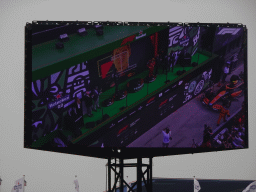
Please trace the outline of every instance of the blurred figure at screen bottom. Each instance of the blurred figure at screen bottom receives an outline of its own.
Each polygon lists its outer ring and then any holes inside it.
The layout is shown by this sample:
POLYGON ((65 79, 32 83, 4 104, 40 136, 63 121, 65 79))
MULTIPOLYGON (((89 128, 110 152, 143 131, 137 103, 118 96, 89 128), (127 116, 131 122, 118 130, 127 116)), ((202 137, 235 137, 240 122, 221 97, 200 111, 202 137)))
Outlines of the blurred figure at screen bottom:
POLYGON ((163 132, 163 146, 164 148, 168 148, 170 140, 172 140, 171 136, 171 132, 168 127, 164 129, 163 128, 162 134, 163 132))
POLYGON ((222 118, 223 119, 225 123, 227 120, 226 121, 226 116, 230 117, 229 110, 228 111, 228 106, 227 105, 229 104, 225 103, 224 104, 222 107, 221 105, 219 118, 217 124, 218 127, 222 118))

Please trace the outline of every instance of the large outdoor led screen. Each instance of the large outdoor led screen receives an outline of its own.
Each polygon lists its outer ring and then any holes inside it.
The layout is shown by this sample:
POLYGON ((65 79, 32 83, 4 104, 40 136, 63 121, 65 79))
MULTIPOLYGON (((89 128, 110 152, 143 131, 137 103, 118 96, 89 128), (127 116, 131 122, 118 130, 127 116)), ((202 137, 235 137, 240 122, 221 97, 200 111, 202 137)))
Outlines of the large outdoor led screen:
POLYGON ((42 22, 28 23, 25 29, 25 147, 36 149, 40 149, 87 155, 92 151, 96 154, 105 154, 107 150, 123 148, 128 154, 140 151, 145 154, 149 153, 154 156, 155 152, 166 154, 177 154, 243 148, 248 148, 247 87, 247 30, 245 26, 235 24, 231 26, 219 24, 145 23, 113 22, 42 22))

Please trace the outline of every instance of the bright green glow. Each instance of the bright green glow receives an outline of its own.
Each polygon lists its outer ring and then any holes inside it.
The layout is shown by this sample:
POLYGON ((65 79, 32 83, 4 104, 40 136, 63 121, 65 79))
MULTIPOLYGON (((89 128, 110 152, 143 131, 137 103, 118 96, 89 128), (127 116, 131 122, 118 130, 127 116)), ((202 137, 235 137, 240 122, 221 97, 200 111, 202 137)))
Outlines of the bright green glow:
MULTIPOLYGON (((161 68, 158 70, 159 74, 154 82, 153 82, 149 84, 148 93, 149 94, 155 91, 165 85, 166 75, 161 73, 163 72, 161 68)), ((143 89, 140 91, 136 93, 128 93, 127 99, 128 103, 128 107, 135 103, 147 96, 147 85, 145 82, 143 89)), ((112 105, 103 109, 104 114, 108 114, 111 118, 115 115, 120 112, 120 107, 125 106, 126 106, 126 100, 124 99, 125 100, 117 101, 112 105)), ((97 112, 93 112, 94 116, 90 118, 86 116, 84 118, 85 125, 88 122, 96 121, 102 118, 102 112, 103 111, 99 110, 97 112)), ((178 75, 176 74, 178 70, 183 70, 183 67, 177 65, 174 68, 173 74, 172 72, 168 72, 167 76, 168 80, 172 81, 178 77, 178 75)), ((192 62, 197 62, 199 58, 199 64, 202 63, 208 59, 209 59, 209 57, 205 55, 196 53, 192 58, 192 62)), ((107 91, 100 96, 100 100, 102 101, 107 98, 109 98, 114 94, 115 90, 115 88, 111 88, 111 89, 107 91)), ((137 78, 139 77, 144 78, 148 75, 148 71, 146 71, 133 78, 137 78)), ((125 82, 121 84, 120 85, 120 89, 124 89, 126 85, 131 79, 130 79, 125 82)), ((90 129, 83 128, 81 129, 82 133, 86 132, 90 129)), ((186 72, 187 71, 193 69, 193 67, 185 67, 186 72)))
MULTIPOLYGON (((140 91, 136 93, 128 94, 128 106, 130 106, 136 102, 143 102, 138 100, 141 98, 145 98, 147 89, 147 84, 145 84, 144 88, 140 91)), ((106 111, 105 112, 106 107, 105 109, 104 107, 104 114, 108 113, 110 116, 114 116, 115 114, 119 112, 120 113, 119 108, 126 105, 126 101, 122 99, 122 101, 115 102, 113 105, 108 107, 106 111)), ((162 87, 163 87, 166 76, 163 74, 159 74, 155 82, 151 83, 149 87, 149 94, 158 89, 162 87)), ((44 137, 38 139, 38 141, 33 143, 31 147, 35 147, 35 148, 39 147, 48 141, 48 139, 51 139, 55 137, 56 132, 52 132, 44 137)), ((196 53, 192 58, 192 62, 196 62, 199 60, 199 64, 203 63, 211 57, 201 54, 196 53)), ((84 121, 85 123, 99 120, 102 116, 102 112, 98 110, 98 112, 93 112, 94 116, 94 117, 90 118, 85 115, 84 117, 84 121)), ((179 66, 175 66, 173 74, 172 72, 168 72, 168 80, 172 81, 179 77, 176 74, 177 71, 182 69, 183 68, 179 66)), ((100 128, 101 126, 94 129, 90 129, 91 132, 89 134, 89 130, 84 127, 81 130, 83 134, 87 132, 88 133, 81 138, 87 136, 100 128)), ((104 94, 112 95, 114 94, 114 88, 112 88, 100 96, 101 100, 104 97, 104 94)), ((137 78, 140 77, 142 78, 148 75, 148 71, 146 71, 133 78, 137 78)), ((121 84, 119 87, 123 89, 131 78, 127 81, 121 84)), ((63 134, 67 136, 73 134, 69 131, 65 130, 63 134)), ((184 69, 188 71, 188 74, 192 69, 192 67, 187 67, 184 69)), ((158 72, 162 72, 161 68, 158 72)), ((104 126, 105 122, 101 125, 104 126)), ((121 114, 118 114, 118 116, 121 115, 121 114)), ((80 139, 76 141, 76 142, 80 140, 80 139)))

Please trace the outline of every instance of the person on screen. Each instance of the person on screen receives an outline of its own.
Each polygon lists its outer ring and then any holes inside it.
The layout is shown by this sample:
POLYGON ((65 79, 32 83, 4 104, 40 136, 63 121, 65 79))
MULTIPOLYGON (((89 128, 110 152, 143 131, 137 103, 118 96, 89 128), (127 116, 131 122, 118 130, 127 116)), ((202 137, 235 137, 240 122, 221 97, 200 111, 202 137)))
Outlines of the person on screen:
POLYGON ((76 99, 77 108, 80 109, 81 107, 81 102, 79 98, 78 97, 74 98, 76 99))
POLYGON ((191 59, 191 56, 187 50, 188 49, 185 49, 184 54, 184 58, 189 59, 191 59))
POLYGON ((223 144, 226 150, 228 148, 233 148, 231 142, 230 144, 231 134, 228 132, 230 131, 226 131, 224 134, 223 144))
POLYGON ((239 125, 238 131, 241 135, 241 138, 244 138, 245 136, 245 127, 244 129, 243 125, 239 125))
POLYGON ((230 67, 231 71, 234 71, 236 67, 236 60, 234 56, 235 55, 233 55, 230 60, 231 62, 231 66, 230 67))
POLYGON ((158 70, 161 64, 160 57, 160 56, 158 53, 155 59, 156 63, 155 68, 155 77, 158 73, 158 70))
POLYGON ((75 106, 74 106, 72 111, 74 111, 73 115, 74 121, 74 126, 77 128, 81 128, 83 125, 83 119, 81 117, 83 116, 83 112, 81 104, 81 101, 79 97, 75 97, 75 106))
POLYGON ((209 140, 210 134, 209 133, 207 124, 205 124, 204 127, 203 139, 203 143, 205 143, 209 140))
POLYGON ((232 139, 232 145, 236 148, 244 148, 243 145, 244 145, 244 141, 238 136, 233 136, 232 139))
POLYGON ((171 132, 168 127, 164 129, 163 128, 162 134, 163 132, 163 146, 164 148, 168 148, 170 140, 171 138, 172 140, 171 136, 171 132))
POLYGON ((119 74, 117 69, 116 68, 115 66, 114 69, 113 74, 115 86, 115 95, 119 94, 118 93, 119 79, 119 74))
POLYGON ((101 94, 99 89, 97 85, 93 90, 93 95, 94 95, 93 99, 94 101, 93 110, 96 111, 97 111, 96 106, 99 110, 100 109, 99 102, 99 95, 101 94))
POLYGON ((238 127, 241 125, 243 125, 245 121, 245 115, 243 115, 239 118, 238 119, 238 127))
POLYGON ((66 129, 71 130, 73 129, 71 129, 74 122, 73 113, 72 112, 73 108, 71 107, 70 107, 67 112, 67 116, 64 118, 65 124, 66 129))
POLYGON ((163 74, 167 74, 168 70, 168 55, 166 55, 165 57, 164 55, 163 62, 163 74))
POLYGON ((210 140, 213 133, 212 128, 213 127, 207 126, 205 123, 204 127, 205 129, 204 130, 204 134, 203 143, 207 145, 208 146, 209 146, 210 140))
POLYGON ((224 72, 222 78, 222 83, 225 83, 226 82, 226 78, 229 73, 230 69, 230 65, 229 64, 224 68, 224 72))
POLYGON ((90 91, 87 91, 85 97, 85 101, 87 110, 87 114, 90 118, 91 117, 93 116, 92 111, 93 101, 92 96, 90 91))
POLYGON ((159 56, 160 60, 160 64, 161 68, 163 68, 164 56, 164 52, 162 51, 158 52, 160 53, 159 56))
POLYGON ((183 66, 185 67, 186 66, 190 66, 191 60, 191 56, 188 52, 186 48, 184 50, 183 58, 182 56, 183 60, 182 58, 183 62, 183 66))
POLYGON ((174 59, 172 53, 170 52, 168 56, 168 71, 170 71, 170 69, 172 66, 174 62, 174 59))
POLYGON ((226 116, 230 117, 229 111, 227 107, 227 103, 225 103, 222 107, 221 105, 219 118, 217 124, 218 127, 222 118, 223 118, 224 122, 228 121, 226 120, 226 116))
POLYGON ((225 59, 223 55, 220 55, 219 60, 217 67, 217 69, 216 70, 220 72, 217 74, 217 78, 219 79, 218 82, 218 87, 221 87, 222 80, 222 76, 220 75, 222 75, 221 70, 222 72, 222 66, 226 65, 225 64, 225 59))
POLYGON ((153 77, 154 68, 155 62, 153 58, 151 61, 150 59, 147 65, 147 66, 149 69, 149 77, 153 77))

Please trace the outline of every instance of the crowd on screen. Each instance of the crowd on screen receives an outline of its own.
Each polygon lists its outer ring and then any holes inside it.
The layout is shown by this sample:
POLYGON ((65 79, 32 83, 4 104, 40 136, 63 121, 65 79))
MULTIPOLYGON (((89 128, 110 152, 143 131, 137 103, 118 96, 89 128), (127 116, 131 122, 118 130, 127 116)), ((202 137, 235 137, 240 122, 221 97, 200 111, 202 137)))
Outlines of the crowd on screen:
POLYGON ((234 118, 233 122, 230 126, 225 128, 219 133, 215 136, 213 138, 213 132, 211 127, 205 124, 204 127, 204 131, 203 142, 201 146, 199 147, 208 148, 221 148, 225 149, 232 148, 244 148, 245 146, 245 142, 244 142, 246 138, 245 133, 245 109, 244 105, 245 103, 243 101, 241 112, 234 116, 233 118, 234 118))

